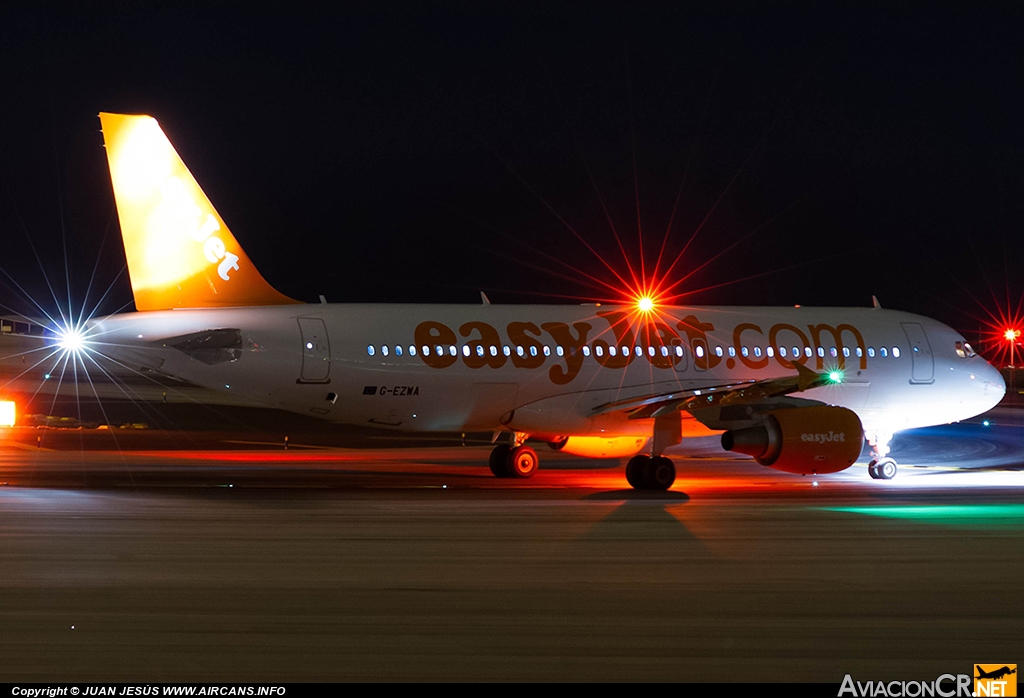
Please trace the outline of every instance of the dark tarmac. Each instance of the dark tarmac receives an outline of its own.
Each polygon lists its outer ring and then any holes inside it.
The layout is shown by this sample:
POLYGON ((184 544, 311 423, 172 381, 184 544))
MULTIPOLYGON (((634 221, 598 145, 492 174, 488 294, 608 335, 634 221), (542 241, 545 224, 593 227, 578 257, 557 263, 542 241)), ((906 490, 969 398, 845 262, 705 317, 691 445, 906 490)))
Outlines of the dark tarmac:
POLYGON ((943 673, 969 673, 973 662, 1016 662, 1022 658, 1024 603, 1024 420, 1005 410, 987 416, 993 423, 956 425, 900 435, 893 447, 902 469, 891 483, 869 480, 863 463, 829 478, 793 476, 727 457, 707 441, 689 458, 677 457, 679 477, 671 492, 656 494, 627 491, 620 463, 579 459, 539 448, 543 468, 531 481, 497 481, 486 468, 487 445, 392 448, 293 448, 210 435, 184 439, 203 448, 146 449, 167 435, 125 435, 118 450, 90 449, 85 442, 110 436, 42 429, 51 448, 35 448, 35 430, 9 431, 0 454, 0 681, 100 681, 377 681, 381 680, 808 681, 839 683, 847 672, 859 680, 932 679, 943 673))

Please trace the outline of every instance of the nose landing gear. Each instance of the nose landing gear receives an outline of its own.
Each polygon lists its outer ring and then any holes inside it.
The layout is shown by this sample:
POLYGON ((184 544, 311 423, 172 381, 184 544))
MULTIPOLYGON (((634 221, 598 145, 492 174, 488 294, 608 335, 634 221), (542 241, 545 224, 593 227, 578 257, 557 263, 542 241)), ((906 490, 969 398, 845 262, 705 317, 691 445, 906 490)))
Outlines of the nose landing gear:
POLYGON ((872 479, 891 480, 897 473, 897 464, 894 459, 887 457, 893 434, 888 432, 880 431, 869 431, 865 433, 867 440, 871 447, 873 457, 868 466, 868 474, 872 479))
POLYGON ((890 480, 897 474, 897 464, 895 460, 891 458, 882 458, 877 460, 872 460, 868 465, 868 472, 871 478, 876 479, 890 480))

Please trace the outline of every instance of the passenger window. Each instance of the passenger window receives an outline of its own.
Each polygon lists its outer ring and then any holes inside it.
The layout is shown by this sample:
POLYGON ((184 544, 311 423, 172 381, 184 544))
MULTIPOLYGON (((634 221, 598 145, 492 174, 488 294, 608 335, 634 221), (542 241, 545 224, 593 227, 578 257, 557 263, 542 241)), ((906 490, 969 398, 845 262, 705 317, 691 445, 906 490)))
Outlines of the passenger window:
POLYGON ((759 358, 762 354, 762 350, 759 346, 755 346, 754 349, 754 356, 759 358))
POLYGON ((768 357, 774 357, 774 351, 773 347, 768 347, 766 348, 766 352, 768 357))
POLYGON ((779 350, 779 354, 782 358, 787 356, 787 349, 784 347, 780 347, 779 350))
POLYGON ((899 348, 897 347, 893 347, 892 350, 892 356, 895 358, 899 358, 901 353, 899 348))
POLYGON ((813 352, 811 347, 805 347, 804 350, 805 356, 809 358, 813 356, 813 352))
POLYGON ((462 348, 462 352, 465 357, 469 357, 470 355, 470 349, 468 345, 464 345, 462 348))
POLYGON ((382 345, 381 350, 382 355, 386 357, 388 356, 389 352, 389 350, 388 345, 382 345))
POLYGON ((830 356, 834 358, 837 358, 838 354, 837 349, 836 347, 831 347, 830 350, 830 356))
POLYGON ((715 347, 715 352, 716 356, 721 357, 723 356, 724 352, 723 353, 723 349, 720 345, 715 347))
POLYGON ((704 349, 701 345, 697 345, 694 351, 695 355, 699 358, 703 358, 705 353, 704 349))
POLYGON ((409 348, 409 355, 412 356, 416 356, 417 353, 415 345, 410 345, 409 348))
POLYGON ((843 349, 843 356, 849 358, 850 356, 850 352, 849 348, 845 347, 843 349))
POLYGON ((402 346, 400 345, 396 345, 395 350, 396 357, 397 356, 402 356, 403 352, 402 346))
POLYGON ((635 355, 638 357, 642 356, 643 351, 642 347, 636 345, 635 350, 635 355))
POLYGON ((449 348, 449 354, 452 356, 457 356, 457 347, 454 345, 450 345, 449 348))
POLYGON ((490 353, 491 356, 494 357, 498 356, 498 349, 495 345, 491 345, 489 349, 490 353))
POLYGON ((968 358, 976 356, 976 352, 973 349, 970 344, 965 342, 964 347, 965 352, 968 358))
POLYGON ((477 345, 476 349, 476 353, 478 357, 482 357, 485 356, 485 350, 483 346, 484 345, 477 345))
POLYGON ((735 357, 736 355, 736 351, 735 347, 731 346, 728 349, 728 353, 730 357, 735 357))
POLYGON ((375 349, 374 345, 368 345, 367 350, 369 356, 374 356, 375 354, 375 349))
POLYGON ((603 356, 603 351, 602 347, 599 345, 595 347, 595 352, 596 356, 600 357, 603 356))
POLYGON ((648 349, 648 354, 650 357, 654 357, 656 352, 655 347, 653 346, 649 346, 648 349))
POLYGON ((747 347, 745 346, 744 345, 741 349, 741 354, 744 358, 749 356, 749 351, 747 347))
POLYGON ((524 349, 522 346, 518 346, 517 345, 516 350, 518 356, 523 357, 524 355, 524 349))
POLYGON ((669 351, 668 347, 662 345, 661 349, 661 353, 663 357, 668 357, 669 355, 669 351))
POLYGON ((613 345, 608 347, 608 351, 610 356, 614 356, 613 357, 617 355, 617 348, 613 345))
POLYGON ((880 357, 884 358, 887 357, 887 350, 885 347, 881 347, 879 351, 880 355, 880 357))
POLYGON ((798 347, 794 346, 792 349, 792 356, 795 358, 799 357, 800 353, 800 351, 798 347))
POLYGON ((875 354, 875 349, 872 347, 868 347, 867 352, 869 358, 874 358, 875 354))
POLYGON ((537 356, 538 354, 537 347, 535 346, 531 346, 530 349, 530 355, 533 356, 537 356))
POLYGON ((861 358, 863 357, 863 351, 861 347, 857 347, 855 351, 856 357, 861 358))
POLYGON ((503 349, 503 354, 507 357, 511 355, 511 350, 509 346, 504 344, 503 349))
POLYGON ((590 355, 590 347, 586 345, 585 344, 582 348, 582 353, 584 357, 589 357, 590 355))
POLYGON ((556 346, 556 350, 555 351, 557 356, 561 357, 565 354, 564 353, 563 347, 559 345, 560 346, 556 346))
POLYGON ((549 347, 546 345, 544 346, 543 347, 543 355, 546 356, 550 356, 551 352, 549 347))
POLYGON ((824 356, 824 348, 819 346, 818 348, 817 346, 817 354, 819 358, 823 358, 824 356))
POLYGON ((678 345, 675 348, 675 352, 677 357, 683 357, 683 347, 678 345))

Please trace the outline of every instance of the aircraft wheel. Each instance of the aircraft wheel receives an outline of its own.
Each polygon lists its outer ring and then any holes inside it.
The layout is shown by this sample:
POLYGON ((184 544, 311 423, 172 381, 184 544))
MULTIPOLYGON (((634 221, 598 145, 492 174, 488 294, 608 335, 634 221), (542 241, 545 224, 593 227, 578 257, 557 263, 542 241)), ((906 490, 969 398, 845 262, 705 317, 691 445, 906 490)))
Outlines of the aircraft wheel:
POLYGON ((890 458, 884 458, 877 463, 876 468, 880 479, 890 480, 897 474, 897 465, 896 461, 890 458))
POLYGON ((651 458, 644 470, 644 484, 646 489, 657 490, 668 490, 674 482, 676 475, 675 467, 671 460, 663 456, 651 458))
POLYGON ((508 462, 511 476, 519 478, 528 478, 533 476, 538 468, 539 460, 535 451, 527 446, 523 445, 511 450, 508 462))
POLYGON ((491 472, 497 477, 502 478, 511 477, 511 462, 510 458, 511 452, 511 447, 506 444, 495 446, 490 455, 489 464, 491 472))
POLYGON ((878 471, 878 461, 873 460, 869 462, 867 469, 869 476, 873 479, 880 479, 880 475, 878 471))
POLYGON ((639 489, 643 488, 643 476, 645 465, 649 463, 651 459, 649 456, 641 454, 632 457, 627 463, 625 473, 628 484, 635 489, 639 489))

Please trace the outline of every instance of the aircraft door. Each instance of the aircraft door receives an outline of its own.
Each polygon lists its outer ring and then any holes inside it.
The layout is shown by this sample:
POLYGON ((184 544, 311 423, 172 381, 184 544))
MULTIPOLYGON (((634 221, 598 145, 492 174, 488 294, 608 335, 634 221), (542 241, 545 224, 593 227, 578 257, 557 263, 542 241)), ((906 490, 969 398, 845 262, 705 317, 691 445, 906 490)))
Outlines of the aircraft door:
POLYGON ((911 383, 932 383, 934 379, 934 359, 927 336, 920 323, 909 323, 901 323, 910 344, 912 365, 912 374, 911 383))
POLYGON ((298 318, 302 344, 302 362, 300 378, 297 383, 329 383, 330 359, 330 350, 329 341, 325 324, 321 318, 298 318))

